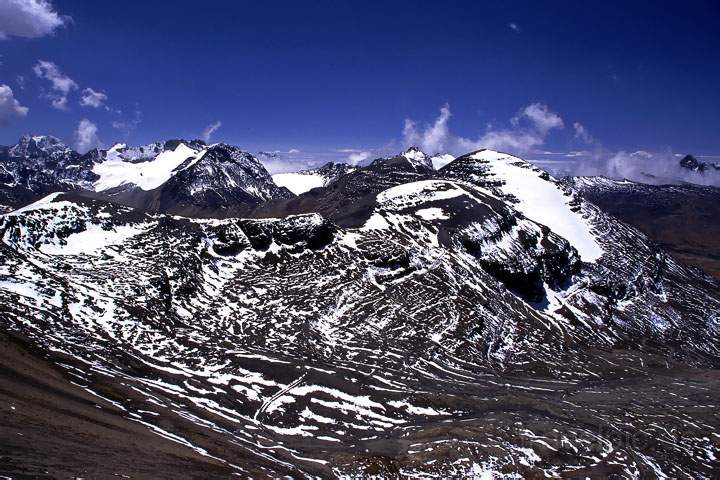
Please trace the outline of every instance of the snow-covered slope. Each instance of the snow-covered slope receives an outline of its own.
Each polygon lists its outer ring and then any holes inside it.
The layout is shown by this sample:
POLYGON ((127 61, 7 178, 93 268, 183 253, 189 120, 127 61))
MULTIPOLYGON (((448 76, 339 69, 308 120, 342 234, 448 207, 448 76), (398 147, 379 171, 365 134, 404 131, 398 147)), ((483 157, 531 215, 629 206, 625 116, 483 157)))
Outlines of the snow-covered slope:
POLYGON ((183 143, 179 143, 174 149, 162 151, 155 157, 147 161, 137 162, 132 162, 123 158, 121 153, 125 146, 119 143, 107 151, 105 161, 94 165, 93 172, 100 177, 93 185, 95 191, 106 191, 124 185, 132 184, 145 191, 155 189, 169 180, 177 171, 191 167, 196 162, 207 152, 207 147, 200 150, 192 148, 183 143))
POLYGON ((437 154, 431 157, 432 165, 434 169, 438 170, 453 161, 456 157, 452 155, 448 154, 437 154))
POLYGON ((450 163, 444 170, 452 176, 455 172, 461 176, 468 175, 468 180, 489 186, 498 194, 508 198, 516 209, 532 220, 547 226, 555 233, 567 239, 579 252, 583 260, 590 262, 597 260, 604 252, 597 240, 598 234, 588 220, 578 208, 576 200, 563 186, 545 172, 514 156, 490 150, 482 150, 459 158, 456 163, 450 163), (465 165, 469 166, 468 172, 460 172, 465 165))

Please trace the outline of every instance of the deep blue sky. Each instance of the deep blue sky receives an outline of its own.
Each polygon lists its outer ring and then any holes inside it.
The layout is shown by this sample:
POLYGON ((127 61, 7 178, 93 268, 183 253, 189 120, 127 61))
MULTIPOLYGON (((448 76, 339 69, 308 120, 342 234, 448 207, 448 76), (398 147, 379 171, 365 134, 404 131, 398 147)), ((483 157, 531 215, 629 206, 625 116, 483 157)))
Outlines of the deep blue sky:
POLYGON ((13 37, 0 41, 0 83, 9 85, 29 113, 0 130, 0 143, 11 144, 24 132, 49 133, 70 141, 81 118, 97 123, 99 137, 106 145, 118 140, 141 143, 172 137, 197 137, 206 126, 219 119, 223 124, 212 139, 233 142, 250 149, 372 149, 401 139, 404 118, 431 123, 446 102, 452 110, 451 128, 455 134, 477 139, 489 124, 509 129, 509 119, 528 104, 539 101, 564 118, 565 129, 550 133, 542 149, 566 151, 578 147, 571 124, 578 120, 606 149, 720 153, 720 2, 471 1, 344 2, 340 1, 124 1, 54 0, 52 5, 60 14, 72 16, 72 22, 51 35, 32 39, 13 37), (48 92, 49 81, 37 78, 32 69, 39 59, 53 62, 80 86, 68 95, 68 110, 55 110, 41 92, 48 92), (107 105, 123 115, 78 105, 80 89, 88 87, 107 93, 107 105), (113 120, 131 121, 135 110, 141 111, 141 122, 127 137, 110 125, 113 120), (25 76, 24 89, 17 84, 17 75, 25 76))

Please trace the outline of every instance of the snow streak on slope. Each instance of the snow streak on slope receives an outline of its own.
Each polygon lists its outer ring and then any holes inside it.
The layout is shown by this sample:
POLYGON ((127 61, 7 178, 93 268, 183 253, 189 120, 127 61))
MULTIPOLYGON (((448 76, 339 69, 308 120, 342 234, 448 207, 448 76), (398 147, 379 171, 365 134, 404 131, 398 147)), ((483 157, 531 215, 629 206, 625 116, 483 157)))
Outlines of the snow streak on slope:
POLYGON ((18 214, 47 206, 52 204, 56 197, 62 194, 62 192, 54 192, 30 204, 15 210, 10 213, 18 214))
POLYGON ((272 178, 276 185, 280 187, 287 187, 294 195, 299 195, 308 191, 314 188, 325 186, 326 178, 319 174, 302 173, 298 172, 294 172, 292 173, 284 173, 273 175, 272 178))
POLYGON ((567 239, 578 251, 584 261, 593 262, 600 258, 604 252, 597 241, 589 223, 579 214, 573 211, 568 203, 569 199, 554 182, 541 178, 531 165, 513 156, 489 150, 483 150, 473 155, 472 159, 487 161, 490 172, 505 183, 501 188, 503 192, 514 196, 520 201, 512 206, 529 218, 548 227, 555 233, 567 239))
POLYGON ((129 162, 122 159, 119 155, 116 147, 123 147, 118 145, 107 151, 107 160, 94 166, 92 171, 101 177, 95 182, 94 187, 95 191, 103 191, 127 184, 133 184, 144 190, 153 190, 167 181, 176 173, 176 169, 189 159, 190 163, 184 168, 187 168, 202 158, 207 149, 198 151, 180 143, 175 149, 162 152, 150 161, 140 162, 129 162))

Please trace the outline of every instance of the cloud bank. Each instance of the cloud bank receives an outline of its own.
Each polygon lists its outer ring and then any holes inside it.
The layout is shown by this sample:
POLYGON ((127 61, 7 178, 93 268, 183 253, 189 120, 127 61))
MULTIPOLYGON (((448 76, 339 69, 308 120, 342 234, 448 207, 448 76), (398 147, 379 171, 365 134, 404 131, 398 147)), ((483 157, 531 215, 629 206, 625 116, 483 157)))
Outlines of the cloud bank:
POLYGON ((4 127, 10 124, 10 123, 14 118, 26 116, 29 110, 27 107, 21 105, 19 101, 15 98, 12 90, 8 85, 0 84, 0 127, 4 127))
POLYGON ((62 16, 56 12, 50 2, 43 0, 2 0, 0 4, 0 38, 6 38, 10 36, 29 38, 38 38, 53 34, 56 29, 65 25, 71 21, 70 17, 62 16))
POLYGON ((308 169, 314 166, 313 158, 299 158, 295 157, 301 152, 293 148, 286 152, 277 150, 269 152, 263 151, 257 153, 257 157, 266 168, 270 174, 293 172, 308 169))
POLYGON ((358 152, 353 152, 348 155, 347 160, 349 164, 356 166, 362 162, 371 158, 372 153, 368 151, 360 151, 358 152))
MULTIPOLYGON (((702 172, 696 172, 680 167, 679 162, 683 155, 668 150, 663 152, 631 151, 614 151, 604 148, 583 124, 577 121, 572 122, 572 136, 567 135, 566 140, 581 148, 565 153, 554 153, 551 161, 537 159, 552 153, 539 150, 554 132, 564 129, 565 123, 561 116, 542 103, 530 103, 509 120, 507 129, 489 126, 475 139, 462 137, 453 133, 448 124, 452 115, 448 104, 442 107, 438 116, 433 123, 420 127, 416 121, 406 118, 403 133, 403 147, 416 146, 429 154, 448 153, 457 156, 479 149, 486 148, 518 155, 538 163, 557 175, 600 175, 617 179, 627 179, 647 183, 672 183, 685 182, 708 185, 720 185, 720 171, 711 167, 702 172)), ((708 163, 720 163, 720 158, 707 159, 708 163)))
MULTIPOLYGON (((615 179, 626 179, 649 184, 664 184, 684 182, 705 185, 720 186, 720 171, 711 167, 703 172, 689 170, 680 166, 680 161, 684 154, 675 153, 670 150, 662 152, 650 152, 642 150, 631 152, 624 151, 612 152, 601 149, 592 152, 579 152, 577 160, 567 165, 562 173, 566 175, 592 176, 599 175, 615 179)), ((708 158, 697 156, 701 161, 705 160, 711 163, 720 162, 720 158, 708 158)))
POLYGON ((540 103, 532 103, 523 108, 517 115, 510 119, 510 128, 503 129, 487 128, 485 132, 476 139, 465 138, 454 134, 450 131, 448 124, 452 114, 448 104, 440 108, 440 114, 432 124, 419 128, 417 122, 406 118, 403 132, 403 143, 405 147, 416 146, 429 154, 444 153, 459 155, 483 148, 505 151, 521 154, 544 144, 547 137, 553 130, 564 128, 564 123, 561 117, 556 113, 551 111, 548 106, 540 103))

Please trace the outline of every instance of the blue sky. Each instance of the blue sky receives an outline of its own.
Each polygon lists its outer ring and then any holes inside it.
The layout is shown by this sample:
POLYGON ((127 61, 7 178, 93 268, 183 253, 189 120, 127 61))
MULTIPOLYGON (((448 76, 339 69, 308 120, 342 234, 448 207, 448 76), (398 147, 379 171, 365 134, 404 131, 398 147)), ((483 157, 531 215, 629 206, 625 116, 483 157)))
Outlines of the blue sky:
POLYGON ((0 0, 0 62, 0 83, 13 91, 2 94, 0 143, 11 144, 24 132, 53 134, 71 143, 144 143, 160 139, 198 137, 210 125, 220 123, 210 140, 232 142, 250 150, 321 152, 327 156, 398 149, 410 140, 449 150, 491 141, 515 153, 590 151, 626 151, 720 153, 720 2, 563 1, 449 2, 413 1, 384 2, 300 1, 251 2, 239 1, 162 1, 90 2, 82 0, 0 0), (96 129, 77 132, 83 118, 96 129), (408 118, 416 124, 403 132, 408 118))

